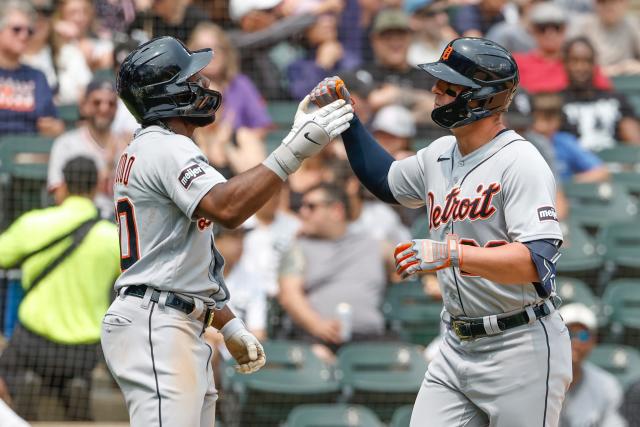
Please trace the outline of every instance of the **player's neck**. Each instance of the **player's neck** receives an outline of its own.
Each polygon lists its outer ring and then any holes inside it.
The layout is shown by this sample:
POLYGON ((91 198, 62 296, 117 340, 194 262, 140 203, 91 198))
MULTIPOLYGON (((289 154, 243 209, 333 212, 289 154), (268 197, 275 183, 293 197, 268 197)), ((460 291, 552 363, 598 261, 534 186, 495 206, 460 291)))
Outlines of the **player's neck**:
POLYGON ((176 134, 182 135, 187 137, 193 139, 195 128, 199 127, 180 118, 169 118, 163 123, 167 128, 176 134))
POLYGON ((456 138, 460 153, 465 156, 493 140, 496 135, 502 130, 506 128, 499 118, 491 116, 468 125, 453 129, 452 132, 456 138))

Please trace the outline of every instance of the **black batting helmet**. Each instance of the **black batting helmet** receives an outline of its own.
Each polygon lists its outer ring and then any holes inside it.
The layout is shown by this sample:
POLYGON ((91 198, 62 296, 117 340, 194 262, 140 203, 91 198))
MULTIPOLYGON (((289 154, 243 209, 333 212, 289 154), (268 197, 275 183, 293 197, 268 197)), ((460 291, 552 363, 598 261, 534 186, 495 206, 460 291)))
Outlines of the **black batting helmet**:
POLYGON ((519 81, 518 67, 510 52, 496 43, 486 39, 467 37, 453 40, 448 44, 437 62, 418 65, 422 69, 437 79, 465 87, 452 103, 433 109, 431 116, 435 123, 442 127, 450 129, 465 125, 488 116, 508 110, 519 81))
POLYGON ((129 54, 122 63, 117 78, 117 90, 120 97, 139 123, 146 124, 163 118, 174 117, 212 117, 220 105, 222 97, 219 92, 204 88, 198 83, 187 80, 201 70, 211 61, 213 54, 211 48, 190 52, 178 39, 166 36, 153 39, 141 45, 129 54))

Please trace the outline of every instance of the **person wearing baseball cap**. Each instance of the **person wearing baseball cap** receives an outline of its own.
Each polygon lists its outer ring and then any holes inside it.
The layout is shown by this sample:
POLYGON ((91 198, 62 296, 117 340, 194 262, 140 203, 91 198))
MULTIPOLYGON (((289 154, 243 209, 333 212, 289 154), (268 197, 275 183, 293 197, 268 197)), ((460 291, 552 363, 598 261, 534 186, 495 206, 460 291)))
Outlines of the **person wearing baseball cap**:
POLYGON ((407 157, 412 154, 410 145, 412 139, 416 134, 416 127, 414 118, 410 110, 400 105, 393 104, 384 107, 379 110, 374 117, 371 128, 375 137, 388 152, 397 159, 407 157))
POLYGON ((618 411, 622 401, 622 390, 616 379, 609 373, 586 360, 597 342, 597 319, 593 311, 583 303, 572 303, 561 307, 559 311, 567 326, 571 339, 572 355, 573 379, 565 398, 560 420, 560 425, 564 427, 592 426, 622 427, 626 425, 618 411))

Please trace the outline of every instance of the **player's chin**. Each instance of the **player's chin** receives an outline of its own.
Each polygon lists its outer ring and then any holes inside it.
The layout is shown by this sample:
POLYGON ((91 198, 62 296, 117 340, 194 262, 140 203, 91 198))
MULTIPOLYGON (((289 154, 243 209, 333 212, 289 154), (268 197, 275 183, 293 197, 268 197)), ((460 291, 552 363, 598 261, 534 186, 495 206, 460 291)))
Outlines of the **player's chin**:
POLYGON ((215 122, 215 114, 210 115, 212 116, 198 117, 184 117, 185 120, 191 124, 196 126, 199 127, 204 127, 209 125, 215 122))

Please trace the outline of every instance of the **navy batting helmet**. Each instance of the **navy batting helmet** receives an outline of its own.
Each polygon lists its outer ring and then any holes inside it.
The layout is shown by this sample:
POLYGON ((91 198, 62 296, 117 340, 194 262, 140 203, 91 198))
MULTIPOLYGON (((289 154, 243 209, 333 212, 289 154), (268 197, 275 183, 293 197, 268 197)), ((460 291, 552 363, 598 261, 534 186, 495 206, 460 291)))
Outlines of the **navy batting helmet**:
POLYGON ((453 40, 448 44, 437 62, 418 65, 422 69, 437 79, 465 87, 452 103, 433 109, 431 116, 435 123, 442 127, 450 129, 465 125, 488 116, 508 110, 519 81, 518 67, 510 52, 496 43, 486 39, 466 37, 453 40))
POLYGON ((141 45, 127 56, 121 65, 117 79, 117 90, 120 97, 139 123, 146 124, 163 118, 174 117, 213 117, 221 102, 222 97, 219 92, 202 87, 199 83, 187 80, 204 68, 211 61, 213 54, 211 48, 191 52, 177 39, 166 36, 153 39, 141 45))

